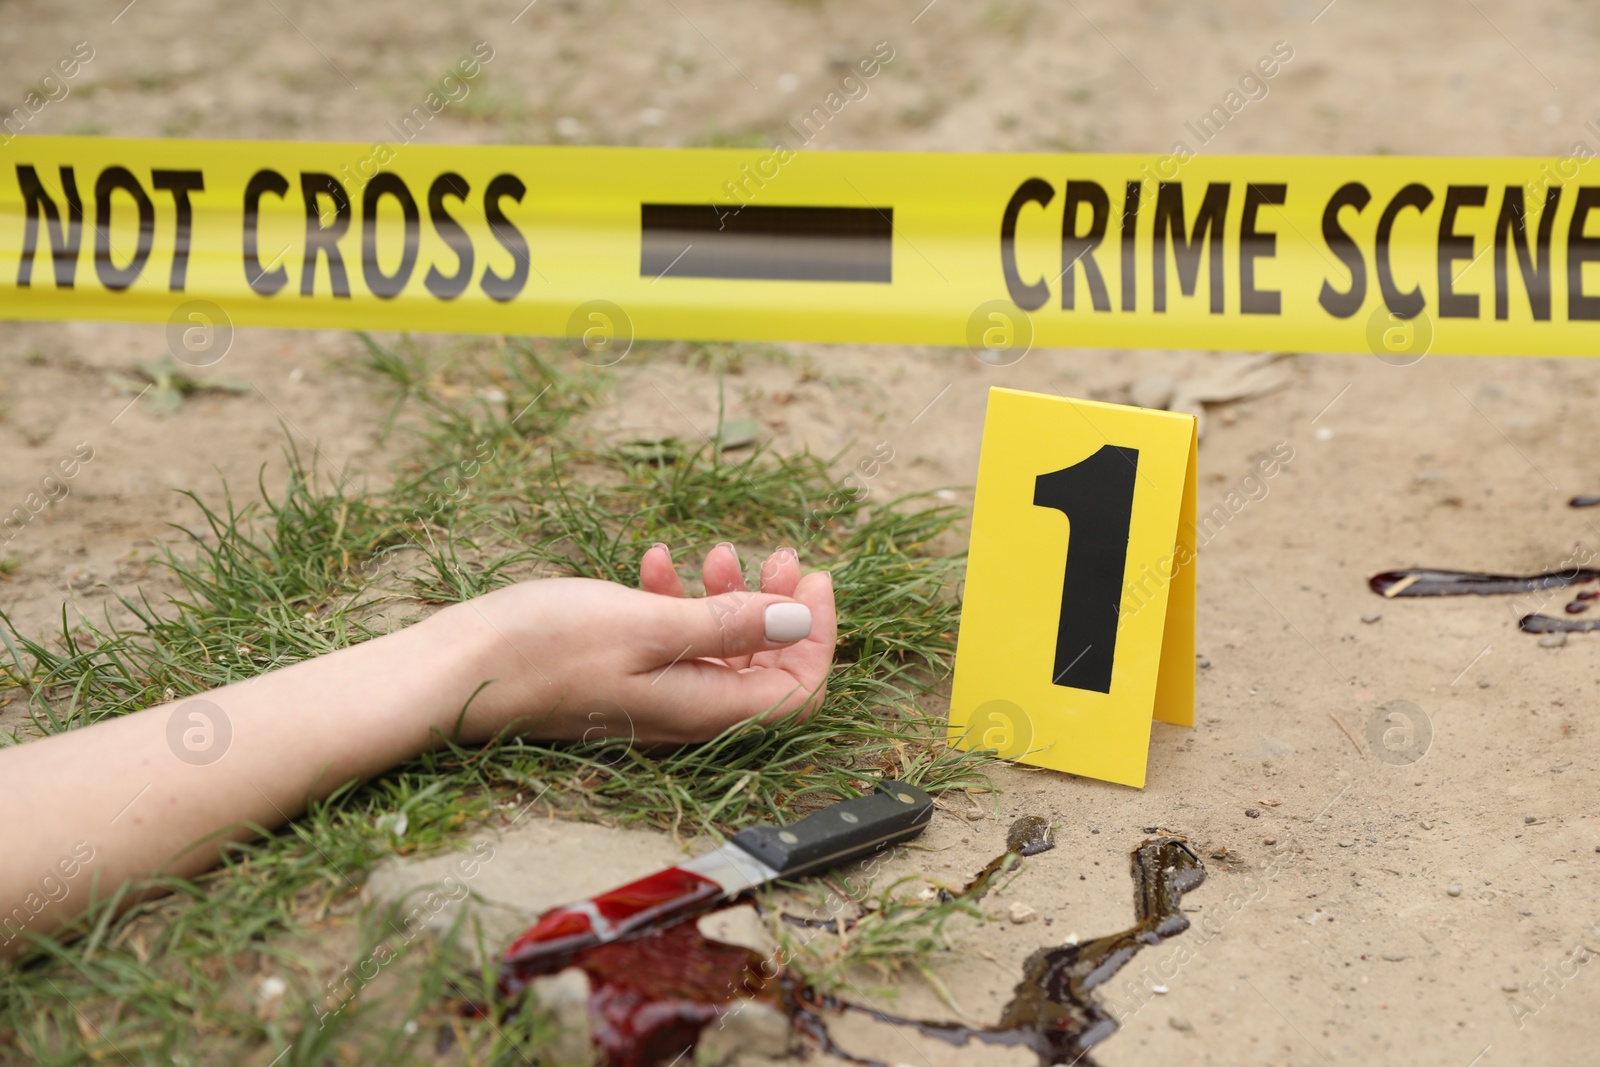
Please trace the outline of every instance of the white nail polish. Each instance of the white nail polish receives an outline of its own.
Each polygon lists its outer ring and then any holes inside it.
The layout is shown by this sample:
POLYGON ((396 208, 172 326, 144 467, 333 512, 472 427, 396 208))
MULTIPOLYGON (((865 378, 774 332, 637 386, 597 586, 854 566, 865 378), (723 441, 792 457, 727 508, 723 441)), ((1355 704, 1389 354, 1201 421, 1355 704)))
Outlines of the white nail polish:
POLYGON ((806 605, 798 603, 780 603, 767 606, 764 615, 765 636, 768 641, 776 643, 787 643, 806 638, 811 631, 812 619, 810 610, 806 605))

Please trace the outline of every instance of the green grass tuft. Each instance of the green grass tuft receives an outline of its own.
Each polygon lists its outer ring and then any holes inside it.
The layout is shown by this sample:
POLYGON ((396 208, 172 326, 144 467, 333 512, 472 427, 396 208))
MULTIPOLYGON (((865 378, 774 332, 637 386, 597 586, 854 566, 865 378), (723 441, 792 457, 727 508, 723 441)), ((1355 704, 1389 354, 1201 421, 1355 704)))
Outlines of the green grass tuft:
POLYGON ((442 1026, 464 1062, 516 1062, 543 1041, 539 1013, 467 1023, 450 1010, 449 998, 486 999, 493 976, 466 977, 450 938, 410 940, 394 964, 330 1018, 328 989, 394 931, 393 916, 361 907, 360 884, 386 856, 448 848, 517 795, 535 796, 554 813, 661 827, 681 836, 726 832, 762 819, 786 821, 889 775, 936 791, 980 785, 983 758, 947 747, 942 718, 923 709, 951 669, 958 608, 951 592, 964 563, 927 548, 960 514, 913 498, 885 502, 857 499, 823 458, 755 450, 733 458, 710 443, 639 450, 586 442, 580 418, 603 398, 612 379, 552 341, 471 342, 442 356, 406 340, 388 345, 366 336, 366 371, 394 394, 380 428, 407 443, 391 483, 380 491, 333 480, 289 450, 285 487, 241 508, 224 488, 217 504, 186 490, 205 527, 157 553, 179 592, 169 598, 121 597, 101 621, 67 613, 54 637, 22 635, 0 614, 0 685, 24 692, 38 734, 56 733, 257 674, 381 635, 420 611, 531 577, 570 573, 634 583, 642 550, 663 539, 686 561, 726 538, 758 552, 793 544, 807 566, 832 569, 840 607, 840 651, 825 707, 805 723, 735 727, 708 744, 651 752, 621 744, 548 744, 507 737, 479 749, 447 745, 367 783, 351 783, 289 826, 227 849, 222 866, 196 880, 163 880, 167 894, 115 915, 106 901, 76 924, 83 937, 42 941, 26 964, 0 970, 0 1045, 42 1063, 91 1063, 123 1054, 136 1062, 242 1061, 252 1063, 432 1062, 442 1026), (266 974, 288 983, 282 1000, 265 1008, 254 991, 266 974))

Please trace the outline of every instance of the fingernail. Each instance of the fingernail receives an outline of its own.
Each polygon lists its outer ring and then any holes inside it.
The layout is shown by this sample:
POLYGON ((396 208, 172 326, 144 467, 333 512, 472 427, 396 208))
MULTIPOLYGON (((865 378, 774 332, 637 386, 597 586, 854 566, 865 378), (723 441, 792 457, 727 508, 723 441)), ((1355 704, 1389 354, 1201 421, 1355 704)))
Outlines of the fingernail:
POLYGON ((670 558, 670 549, 666 543, 662 542, 655 542, 651 548, 659 548, 667 552, 670 558))
POLYGON ((730 541, 719 542, 716 547, 726 547, 733 557, 736 564, 740 562, 736 547, 730 541))
POLYGON ((765 637, 769 642, 786 643, 797 641, 808 636, 811 630, 812 618, 810 609, 804 604, 791 602, 774 604, 767 607, 764 614, 765 637))

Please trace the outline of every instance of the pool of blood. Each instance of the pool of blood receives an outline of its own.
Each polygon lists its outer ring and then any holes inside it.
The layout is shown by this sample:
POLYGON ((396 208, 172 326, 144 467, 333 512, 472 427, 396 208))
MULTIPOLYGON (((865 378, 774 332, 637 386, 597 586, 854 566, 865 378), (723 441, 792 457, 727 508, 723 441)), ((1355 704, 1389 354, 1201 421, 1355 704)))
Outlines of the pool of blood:
POLYGON ((1368 580, 1372 591, 1386 598, 1400 598, 1468 595, 1498 595, 1521 594, 1568 587, 1600 580, 1600 571, 1578 568, 1567 571, 1525 576, 1517 576, 1420 568, 1381 572, 1368 580))
MULTIPOLYGON (((862 1058, 838 1046, 829 1033, 828 1020, 843 1012, 857 1012, 958 1046, 973 1043, 1030 1048, 1044 1065, 1089 1063, 1088 1050, 1114 1033, 1118 1025, 1092 995, 1142 948, 1182 933, 1189 925, 1179 906, 1182 896, 1204 881, 1202 862, 1180 838, 1148 839, 1131 853, 1136 923, 1129 929, 1078 944, 1040 949, 1024 963, 1024 973, 998 1023, 988 1027, 906 1018, 814 991, 795 972, 772 973, 771 961, 750 949, 710 939, 699 930, 695 914, 666 921, 620 940, 567 952, 522 958, 516 965, 517 982, 502 984, 502 994, 517 993, 534 977, 571 966, 582 970, 589 982, 588 1014, 595 1048, 610 1067, 662 1067, 683 1058, 694 1048, 706 1026, 750 1000, 765 1002, 789 1015, 794 1032, 831 1054, 851 1062, 876 1067, 878 1061, 862 1058)), ((961 891, 977 900, 986 892, 994 875, 1012 869, 1021 859, 1054 846, 1048 821, 1027 815, 1012 825, 1005 850, 961 891)))
MULTIPOLYGON (((1472 595, 1488 596, 1534 593, 1600 582, 1600 570, 1576 568, 1566 571, 1523 576, 1418 568, 1381 572, 1367 581, 1373 592, 1388 599, 1401 598, 1472 595)), ((1600 619, 1576 619, 1533 613, 1519 619, 1519 630, 1531 633, 1583 632, 1600 630, 1600 619)), ((1585 614, 1595 599, 1600 597, 1600 590, 1590 589, 1577 592, 1574 599, 1563 605, 1564 615, 1571 616, 1585 614)), ((1568 504, 1576 508, 1600 506, 1600 494, 1572 497, 1568 504)))
POLYGON ((1175 838, 1148 839, 1132 853, 1136 924, 1123 931, 1079 943, 1037 950, 1024 964, 1024 973, 998 1023, 990 1027, 908 1018, 833 997, 813 995, 803 989, 796 998, 795 1025, 831 1054, 866 1067, 887 1067, 878 1061, 859 1057, 836 1045, 827 1031, 825 1013, 853 1011, 894 1026, 906 1027, 958 1047, 971 1043, 1028 1048, 1037 1054, 1042 1065, 1092 1064, 1090 1049, 1117 1031, 1118 1023, 1095 999, 1092 992, 1115 975, 1138 951, 1184 932, 1190 924, 1180 907, 1182 896, 1202 883, 1206 874, 1199 858, 1183 841, 1175 838))
MULTIPOLYGON (((1578 568, 1568 571, 1526 576, 1512 576, 1418 568, 1380 573, 1368 579, 1371 590, 1388 599, 1403 598, 1472 595, 1490 596, 1534 593, 1600 582, 1600 571, 1578 568)), ((1582 619, 1534 613, 1522 616, 1518 624, 1520 631, 1531 633, 1582 632, 1600 630, 1600 619, 1582 619)), ((1600 594, 1600 590, 1586 589, 1575 593, 1575 597, 1563 606, 1565 616, 1583 615, 1600 594)))
POLYGON ((756 999, 778 1004, 776 988, 771 988, 761 966, 764 957, 752 950, 705 937, 692 916, 633 937, 580 951, 571 962, 587 975, 590 985, 588 1008, 593 1044, 612 1067, 652 1067, 672 1063, 694 1049, 702 1030, 737 1001, 756 999))

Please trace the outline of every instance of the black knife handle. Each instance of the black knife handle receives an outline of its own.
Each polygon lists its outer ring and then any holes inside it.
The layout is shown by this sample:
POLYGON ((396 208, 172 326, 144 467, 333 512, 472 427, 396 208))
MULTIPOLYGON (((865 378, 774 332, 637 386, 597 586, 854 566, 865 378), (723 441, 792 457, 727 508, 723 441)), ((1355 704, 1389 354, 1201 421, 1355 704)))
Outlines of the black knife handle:
POLYGON ((876 793, 833 805, 786 826, 756 826, 740 831, 731 842, 762 861, 783 877, 793 877, 819 868, 856 859, 919 834, 932 818, 933 799, 919 788, 886 779, 878 783, 876 793))

